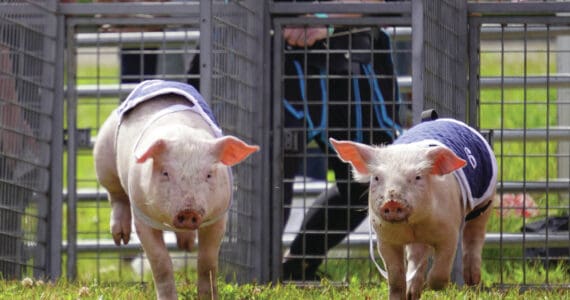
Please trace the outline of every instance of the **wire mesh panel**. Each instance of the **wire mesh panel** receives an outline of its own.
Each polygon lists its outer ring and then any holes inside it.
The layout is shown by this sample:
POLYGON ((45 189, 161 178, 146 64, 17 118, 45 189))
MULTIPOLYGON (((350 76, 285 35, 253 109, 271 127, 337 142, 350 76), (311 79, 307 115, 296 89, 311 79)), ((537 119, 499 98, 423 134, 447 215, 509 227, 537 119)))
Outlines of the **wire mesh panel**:
MULTIPOLYGON (((67 26, 69 63, 67 67, 69 96, 68 115, 68 129, 77 133, 68 148, 70 160, 68 178, 69 192, 67 232, 68 275, 73 278, 105 280, 149 281, 151 274, 137 237, 133 236, 128 246, 116 247, 112 240, 109 227, 110 209, 105 192, 96 182, 91 147, 101 125, 108 116, 126 97, 137 83, 150 79, 172 80, 190 83, 201 91, 225 134, 233 134, 254 145, 262 133, 253 129, 259 125, 255 113, 261 89, 259 79, 260 57, 254 56, 259 37, 260 9, 253 1, 173 1, 164 6, 159 3, 93 3, 69 5, 63 9, 68 16, 67 26), (211 28, 204 29, 203 23, 211 23, 211 28)), ((221 271, 231 279, 252 280, 259 275, 259 211, 254 208, 262 198, 256 196, 260 184, 254 184, 254 164, 251 160, 234 167, 234 196, 220 256, 221 271)), ((166 232, 165 239, 176 269, 186 275, 195 276, 196 252, 188 253, 178 250, 174 233, 166 232)))
POLYGON ((401 90, 398 83, 411 74, 409 69, 411 57, 411 42, 409 32, 410 18, 409 1, 388 6, 383 2, 370 7, 321 5, 315 10, 315 4, 289 3, 285 6, 275 5, 275 15, 290 13, 292 17, 276 17, 273 22, 275 34, 273 48, 274 69, 273 98, 274 119, 273 128, 276 133, 274 142, 275 180, 274 198, 279 207, 275 211, 274 219, 280 252, 276 255, 283 258, 283 264, 278 260, 281 279, 305 282, 326 278, 338 282, 347 281, 355 276, 363 280, 378 282, 378 273, 371 263, 368 252, 369 231, 367 216, 368 199, 365 186, 352 180, 348 165, 341 162, 329 146, 328 138, 349 139, 369 144, 390 143, 408 123, 411 105, 409 90, 401 90), (310 16, 298 13, 313 8, 310 16), (308 42, 312 35, 321 36, 316 41, 308 42), (346 18, 346 10, 354 13, 351 18, 346 18), (396 70, 403 70, 400 78, 396 70))
POLYGON ((466 121, 467 104, 466 99, 467 93, 466 74, 467 48, 467 1, 448 0, 444 1, 428 0, 430 1, 414 1, 414 22, 415 28, 422 28, 414 37, 420 55, 418 60, 413 64, 418 67, 414 78, 417 84, 416 96, 426 109, 435 109, 440 115, 455 118, 459 120, 466 121))
POLYGON ((570 237, 568 229, 570 205, 569 158, 568 112, 569 106, 568 88, 570 81, 567 75, 570 56, 570 19, 557 14, 570 11, 570 6, 559 6, 560 3, 527 3, 523 10, 515 11, 516 6, 495 5, 490 12, 487 6, 472 6, 470 53, 471 66, 478 66, 471 70, 471 98, 477 101, 478 123, 482 131, 489 132, 494 141, 493 145, 499 165, 500 192, 488 226, 487 245, 483 253, 484 273, 488 274, 487 284, 504 286, 568 286, 570 254, 570 237), (532 17, 525 15, 530 12, 539 13, 532 17), (501 17, 488 16, 501 13, 501 17))
POLYGON ((61 171, 57 165, 57 149, 61 149, 61 134, 54 136, 54 132, 61 132, 61 119, 54 118, 53 112, 62 105, 56 103, 56 77, 56 19, 54 11, 55 1, 38 1, 31 3, 24 1, 2 1, 0 5, 0 278, 18 278, 24 275, 28 276, 45 277, 59 274, 59 247, 61 240, 61 213, 57 214, 57 209, 51 210, 52 206, 58 207, 61 200, 61 185, 56 183, 55 188, 59 190, 52 195, 52 179, 58 178, 61 171))
MULTIPOLYGON (((210 50, 212 71, 211 82, 211 100, 212 108, 226 134, 238 136, 247 141, 261 141, 263 132, 260 128, 268 128, 267 124, 261 123, 262 117, 263 98, 261 96, 263 79, 262 74, 263 57, 260 47, 264 42, 263 27, 263 6, 257 1, 250 0, 246 1, 213 1, 212 10, 211 49, 202 48, 202 53, 210 50)), ((234 168, 235 189, 233 206, 230 211, 226 234, 226 240, 221 250, 221 265, 226 275, 243 283, 255 280, 266 280, 261 277, 263 273, 262 268, 267 268, 267 264, 263 264, 262 258, 267 256, 267 250, 261 246, 262 238, 262 208, 266 202, 261 196, 263 177, 262 160, 257 156, 247 160, 234 168)))

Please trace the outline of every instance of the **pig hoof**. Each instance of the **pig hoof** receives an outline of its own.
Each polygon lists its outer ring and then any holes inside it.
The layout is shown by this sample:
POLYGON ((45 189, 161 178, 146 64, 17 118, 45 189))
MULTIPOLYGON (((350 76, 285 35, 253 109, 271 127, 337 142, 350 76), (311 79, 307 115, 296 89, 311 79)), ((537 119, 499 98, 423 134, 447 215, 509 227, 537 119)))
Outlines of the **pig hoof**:
POLYGON ((119 234, 114 234, 113 237, 114 241, 117 246, 119 246, 121 245, 121 241, 123 241, 123 244, 126 245, 128 244, 130 238, 130 234, 118 233, 119 234))
POLYGON ((200 213, 194 210, 190 209, 186 209, 178 213, 175 217, 173 221, 173 225, 177 228, 194 230, 198 229, 202 221, 202 217, 200 213))
POLYGON ((406 220, 410 213, 410 209, 406 206, 405 206, 398 202, 394 201, 387 201, 380 209, 380 215, 385 221, 392 222, 398 222, 406 220))

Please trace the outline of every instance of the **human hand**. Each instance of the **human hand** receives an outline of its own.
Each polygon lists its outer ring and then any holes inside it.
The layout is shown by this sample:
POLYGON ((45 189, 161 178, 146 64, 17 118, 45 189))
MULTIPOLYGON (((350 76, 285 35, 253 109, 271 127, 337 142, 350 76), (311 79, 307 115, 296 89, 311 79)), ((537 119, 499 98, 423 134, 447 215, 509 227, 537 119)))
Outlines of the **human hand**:
POLYGON ((326 38, 329 30, 325 27, 287 27, 283 29, 283 38, 289 45, 294 46, 302 47, 307 46, 312 46, 319 40, 326 38))

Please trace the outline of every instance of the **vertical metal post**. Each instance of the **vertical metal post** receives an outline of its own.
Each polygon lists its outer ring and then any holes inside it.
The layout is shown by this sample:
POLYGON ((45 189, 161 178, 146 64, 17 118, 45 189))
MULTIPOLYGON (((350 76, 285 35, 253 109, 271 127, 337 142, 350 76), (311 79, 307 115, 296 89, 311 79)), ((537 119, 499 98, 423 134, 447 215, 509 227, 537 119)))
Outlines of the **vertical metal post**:
POLYGON ((470 126, 477 126, 478 124, 477 113, 479 101, 479 75, 480 59, 479 55, 480 41, 480 23, 473 18, 468 18, 469 22, 469 43, 468 47, 469 73, 468 86, 469 90, 468 105, 468 111, 467 113, 468 117, 467 121, 470 126))
POLYGON ((283 46, 281 29, 283 25, 279 22, 273 22, 274 31, 273 44, 273 95, 271 103, 273 104, 273 123, 270 125, 273 131, 272 166, 271 174, 272 178, 271 204, 272 220, 272 236, 271 234, 272 243, 271 264, 272 268, 271 277, 273 282, 277 281, 281 277, 282 243, 283 222, 282 217, 283 190, 282 192, 283 172, 282 137, 283 121, 281 117, 282 85, 282 52, 283 46))
MULTIPOLYGON (((557 109, 557 115, 558 125, 562 128, 570 125, 570 105, 564 103, 570 99, 570 88, 558 88, 557 93, 558 102, 557 109)), ((570 160, 568 157, 568 153, 570 153, 570 142, 559 140, 557 149, 558 155, 558 178, 570 178, 570 160)), ((570 73, 570 55, 556 55, 556 71, 561 74, 566 74, 570 73)), ((567 50, 570 49, 570 36, 566 35, 561 35, 556 37, 556 41, 557 49, 567 50)), ((559 196, 567 200, 569 197, 568 193, 561 193, 559 196)))
POLYGON ((76 191, 76 138, 76 117, 77 109, 76 80, 76 69, 77 65, 75 49, 75 41, 74 37, 75 29, 73 22, 67 23, 67 48, 66 55, 67 67, 67 93, 66 97, 67 103, 67 149, 68 153, 67 160, 67 236, 67 278, 72 280, 76 278, 77 249, 76 240, 77 226, 76 209, 77 198, 76 191))
MULTIPOLYGON (((457 31, 457 38, 454 43, 455 54, 453 54, 452 67, 452 72, 455 82, 451 90, 452 94, 450 100, 454 103, 453 108, 454 113, 460 120, 467 121, 469 110, 468 93, 467 89, 468 87, 467 78, 468 72, 466 63, 464 63, 468 58, 468 25, 467 0, 463 0, 455 2, 455 8, 457 11, 458 16, 450 15, 444 15, 445 19, 448 19, 449 25, 457 31)), ((477 111, 470 111, 477 114, 477 111)), ((475 126, 479 124, 471 124, 475 126)))
POLYGON ((55 74, 46 74, 46 76, 55 76, 53 82, 54 96, 52 116, 52 120, 51 161, 51 169, 49 207, 48 219, 47 220, 49 229, 47 241, 47 273, 50 280, 56 280, 61 276, 62 270, 61 248, 62 242, 62 223, 63 197, 62 193, 63 169, 63 106, 63 82, 64 60, 61 53, 64 53, 65 21, 64 16, 58 15, 56 20, 55 29, 56 34, 54 62, 55 74))
POLYGON ((412 30, 412 104, 413 124, 416 124, 420 122, 424 104, 424 74, 425 70, 424 59, 424 36, 423 32, 424 28, 424 7, 423 0, 412 0, 412 16, 411 20, 412 30))
MULTIPOLYGON (((260 278, 261 282, 270 282, 277 283, 279 266, 280 260, 280 242, 276 250, 275 247, 274 239, 281 241, 281 233, 279 232, 276 238, 274 228, 278 226, 280 231, 282 226, 275 221, 273 201, 264 201, 262 200, 273 199, 271 192, 272 182, 272 172, 274 168, 274 161, 271 156, 274 150, 272 147, 271 137, 272 127, 271 120, 273 105, 274 101, 261 101, 260 119, 259 128, 263 128, 259 141, 262 148, 260 163, 262 175, 259 181, 261 185, 260 190, 260 197, 262 209, 258 219, 258 224, 261 229, 261 239, 260 243, 261 251, 261 259, 260 278), (261 226, 264 224, 271 224, 271 226, 261 226)), ((268 34, 271 28, 271 20, 268 6, 266 1, 262 1, 263 8, 260 10, 263 26, 261 33, 263 46, 263 58, 260 67, 262 75, 261 82, 262 82, 261 91, 262 99, 272 99, 271 94, 271 81, 273 68, 270 68, 272 55, 271 40, 272 36, 268 34)))
POLYGON ((213 29, 212 18, 212 4, 213 0, 200 1, 200 36, 199 40, 200 54, 200 92, 207 103, 210 103, 212 96, 212 56, 213 50, 212 33, 213 29))

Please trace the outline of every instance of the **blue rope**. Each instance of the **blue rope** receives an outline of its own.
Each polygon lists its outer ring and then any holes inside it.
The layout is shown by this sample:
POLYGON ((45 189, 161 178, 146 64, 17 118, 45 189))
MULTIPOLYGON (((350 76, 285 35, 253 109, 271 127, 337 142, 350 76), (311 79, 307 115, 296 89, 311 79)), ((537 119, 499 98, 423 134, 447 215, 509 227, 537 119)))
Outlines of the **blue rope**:
MULTIPOLYGON (((374 114, 375 112, 376 119, 381 129, 385 129, 385 132, 393 138, 393 134, 392 133, 384 123, 380 109, 383 108, 373 104, 374 114)), ((374 78, 370 78, 368 71, 365 65, 361 65, 364 70, 366 75, 367 75, 370 87, 373 88, 374 86, 373 82, 374 78)), ((374 99, 374 90, 371 95, 372 101, 373 103, 374 99)))
POLYGON ((304 115, 303 111, 297 111, 293 106, 288 100, 284 98, 283 100, 283 104, 286 110, 290 112, 295 118, 299 120, 300 119, 304 117, 304 115))
POLYGON ((361 97, 358 79, 359 78, 352 78, 353 82, 353 87, 355 99, 356 107, 356 124, 357 130, 356 135, 357 139, 356 141, 361 143, 363 142, 362 125, 362 116, 361 97))
POLYGON ((320 69, 320 72, 321 78, 320 78, 321 96, 322 103, 321 108, 321 123, 319 127, 319 129, 321 132, 321 140, 325 143, 326 143, 328 139, 325 135, 325 130, 327 127, 328 118, 327 114, 328 110, 327 105, 327 95, 325 78, 326 74, 325 70, 320 69))
POLYGON ((294 64, 299 77, 299 83, 302 100, 303 100, 304 114, 307 121, 308 126, 309 130, 308 140, 310 140, 319 133, 314 130, 314 126, 311 118, 309 112, 308 103, 306 97, 306 90, 304 77, 302 68, 300 63, 296 60, 295 59, 294 64))
MULTIPOLYGON (((371 86, 373 87, 374 95, 371 99, 378 101, 383 121, 389 126, 394 128, 397 132, 401 133, 402 131, 401 127, 397 124, 389 117, 385 107, 385 102, 382 94, 377 80, 371 65, 367 64, 362 66, 364 70, 369 79, 371 86)), ((392 132, 388 133, 393 137, 392 132)))
POLYGON ((294 63, 299 79, 300 94, 303 101, 303 111, 295 109, 291 103, 287 99, 283 99, 283 104, 286 110, 290 112, 296 119, 306 118, 309 133, 307 139, 310 140, 320 134, 322 141, 326 142, 327 138, 325 135, 325 129, 328 121, 327 114, 327 98, 326 83, 323 77, 327 75, 323 69, 320 73, 321 75, 320 83, 322 106, 321 110, 322 114, 321 121, 319 127, 315 129, 314 125, 309 113, 308 102, 306 98, 306 87, 301 64, 296 59, 294 63))

